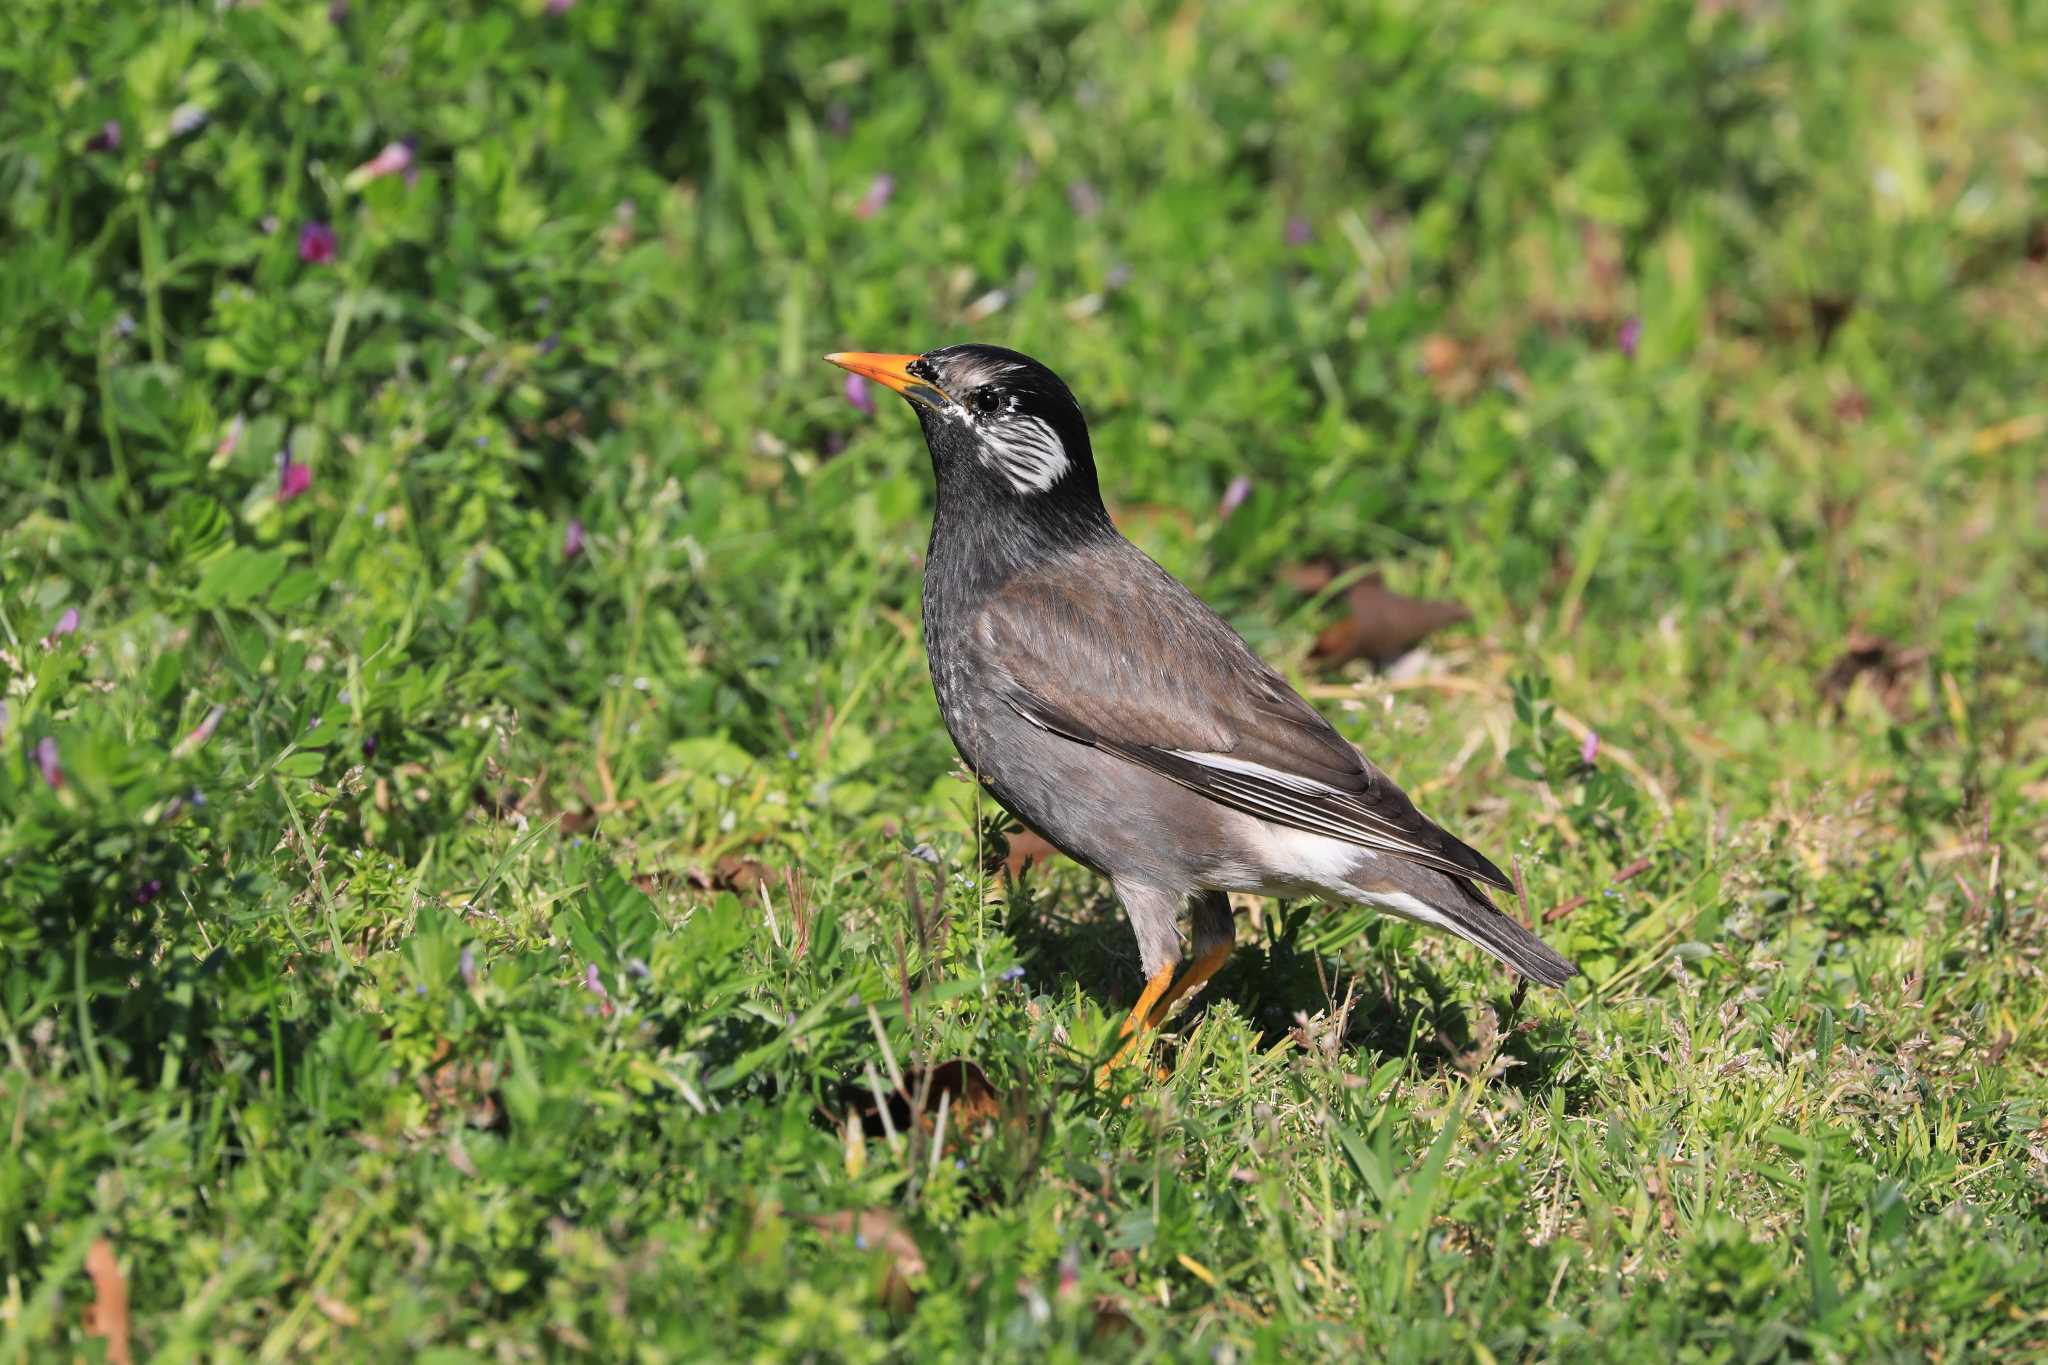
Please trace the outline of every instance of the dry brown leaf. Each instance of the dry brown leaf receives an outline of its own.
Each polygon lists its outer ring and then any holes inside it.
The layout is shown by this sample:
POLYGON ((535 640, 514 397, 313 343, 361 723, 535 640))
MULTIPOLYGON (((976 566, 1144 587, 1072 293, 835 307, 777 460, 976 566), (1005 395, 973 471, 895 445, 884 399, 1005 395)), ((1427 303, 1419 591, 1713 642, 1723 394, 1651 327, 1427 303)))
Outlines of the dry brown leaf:
POLYGON ((132 1365, 128 1291, 111 1242, 103 1237, 92 1242, 85 1259, 85 1269, 93 1284, 94 1298, 84 1312, 84 1330, 88 1337, 103 1339, 107 1344, 107 1359, 114 1365, 132 1365))
POLYGON ((770 870, 760 861, 735 854, 729 854, 717 860, 711 881, 713 889, 730 890, 746 895, 756 894, 761 886, 775 880, 770 870))
MULTIPOLYGON (((1001 1118, 1005 1112, 1004 1102, 980 1066, 969 1059, 953 1058, 934 1065, 928 1071, 914 1067, 904 1073, 905 1094, 883 1090, 889 1118, 885 1125, 872 1090, 862 1083, 844 1086, 840 1096, 843 1111, 854 1117, 865 1136, 880 1138, 892 1130, 901 1133, 914 1126, 929 1136, 934 1132, 942 1099, 947 1106, 947 1147, 957 1139, 974 1136, 990 1122, 1001 1118), (913 1112, 921 1096, 924 1107, 913 1112)), ((821 1120, 838 1125, 833 1115, 821 1112, 821 1120)))
POLYGON ((1310 595, 1323 591, 1334 581, 1338 572, 1338 566, 1332 561, 1322 558, 1316 558, 1297 565, 1283 567, 1279 572, 1283 581, 1300 593, 1310 595))
POLYGON ((1843 713, 1847 697, 1858 679, 1867 677, 1870 687, 1889 715, 1901 720, 1912 711, 1912 688, 1921 675, 1930 653, 1925 647, 1905 647, 1892 640, 1868 632, 1853 631, 1846 642, 1844 649, 1819 680, 1819 690, 1838 719, 1843 713))
POLYGON ((433 1065, 417 1078, 418 1087, 431 1106, 431 1121, 437 1130, 459 1120, 479 1129, 494 1128, 503 1116, 496 1094, 497 1065, 490 1059, 448 1061, 452 1049, 444 1038, 437 1042, 433 1065))
POLYGON ((1388 590, 1377 572, 1351 585, 1346 594, 1347 614, 1321 631, 1312 652, 1315 658, 1337 665, 1360 657, 1380 666, 1391 663, 1441 627, 1469 619, 1471 612, 1459 603, 1412 598, 1388 590))

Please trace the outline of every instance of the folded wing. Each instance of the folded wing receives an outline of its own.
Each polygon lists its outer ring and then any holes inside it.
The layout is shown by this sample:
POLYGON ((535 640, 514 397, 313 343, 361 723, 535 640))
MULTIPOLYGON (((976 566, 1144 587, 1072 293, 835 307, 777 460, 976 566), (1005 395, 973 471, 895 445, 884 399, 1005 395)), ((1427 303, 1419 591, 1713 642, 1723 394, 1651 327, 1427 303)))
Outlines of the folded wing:
POLYGON ((1366 760, 1199 599, 1135 548, 1123 545, 1077 557, 988 602, 979 622, 982 643, 1001 676, 1008 705, 1032 724, 1140 765, 1225 806, 1283 826, 1315 833, 1508 890, 1513 887, 1494 864, 1423 816, 1392 780, 1366 760), (1133 576, 1152 579, 1140 591, 1133 576))

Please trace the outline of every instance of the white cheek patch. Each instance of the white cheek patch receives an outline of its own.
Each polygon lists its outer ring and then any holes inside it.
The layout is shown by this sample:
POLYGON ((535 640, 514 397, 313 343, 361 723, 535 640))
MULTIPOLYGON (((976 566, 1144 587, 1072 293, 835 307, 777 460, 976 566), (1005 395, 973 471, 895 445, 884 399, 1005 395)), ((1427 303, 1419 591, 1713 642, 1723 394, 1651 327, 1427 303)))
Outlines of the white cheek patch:
POLYGON ((1070 462, 1063 444, 1051 427, 1039 418, 1027 416, 1007 416, 988 422, 981 431, 981 451, 985 462, 1006 478, 1018 493, 1042 493, 1051 489, 1069 470, 1070 462))

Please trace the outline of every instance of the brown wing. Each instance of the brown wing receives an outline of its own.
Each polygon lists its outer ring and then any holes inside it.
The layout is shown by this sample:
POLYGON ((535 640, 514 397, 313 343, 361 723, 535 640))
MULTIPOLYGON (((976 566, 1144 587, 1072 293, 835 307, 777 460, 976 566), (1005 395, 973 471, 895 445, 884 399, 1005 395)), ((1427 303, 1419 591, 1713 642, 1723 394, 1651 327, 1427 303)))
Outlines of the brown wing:
POLYGON ((1334 838, 1508 890, 1512 886, 1493 863, 1425 818, 1392 780, 1366 760, 1197 597, 1128 543, 1065 560, 993 597, 978 619, 980 640, 1006 684, 1006 700, 1021 716, 1042 728, 1137 763, 1221 804, 1281 825, 1334 838))

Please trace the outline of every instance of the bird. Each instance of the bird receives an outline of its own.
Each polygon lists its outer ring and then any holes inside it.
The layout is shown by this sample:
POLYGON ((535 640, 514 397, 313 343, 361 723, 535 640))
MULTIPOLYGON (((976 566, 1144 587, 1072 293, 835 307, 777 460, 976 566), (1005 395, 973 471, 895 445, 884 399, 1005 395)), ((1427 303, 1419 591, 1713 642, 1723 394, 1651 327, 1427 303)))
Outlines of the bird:
POLYGON ((1104 1072, 1224 965, 1236 942, 1230 892, 1361 904, 1461 937, 1535 982, 1562 987, 1579 969, 1495 905, 1482 887, 1514 890, 1495 863, 1435 823, 1204 602, 1117 530, 1102 499, 1087 421, 1069 386, 1037 359, 996 345, 958 344, 915 354, 841 352, 826 360, 902 395, 918 417, 934 470, 936 497, 922 596, 926 648, 939 714, 962 759, 1002 806, 1063 853, 1109 880, 1135 935, 1145 985, 1121 1028, 1126 1040, 1104 1072), (1184 951, 1178 920, 1185 909, 1192 929, 1184 951))

